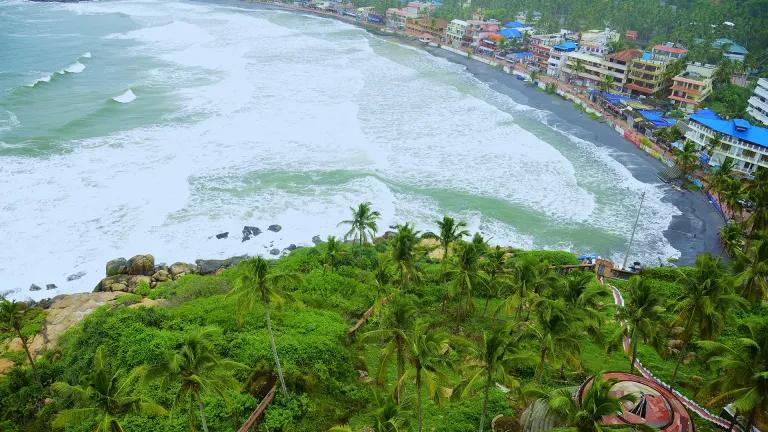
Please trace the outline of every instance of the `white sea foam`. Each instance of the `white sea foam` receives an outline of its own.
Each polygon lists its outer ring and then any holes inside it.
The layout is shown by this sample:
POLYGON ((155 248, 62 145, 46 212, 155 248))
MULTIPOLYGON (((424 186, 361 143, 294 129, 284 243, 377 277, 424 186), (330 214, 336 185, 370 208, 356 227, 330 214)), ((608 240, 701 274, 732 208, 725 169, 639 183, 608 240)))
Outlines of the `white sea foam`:
MULTIPOLYGON (((634 181, 628 171, 587 142, 574 141, 544 125, 547 135, 520 126, 523 116, 537 113, 488 89, 457 65, 349 30, 349 25, 329 21, 324 25, 297 15, 267 11, 228 10, 210 4, 128 1, 60 6, 86 14, 126 13, 139 23, 139 29, 109 36, 138 44, 120 55, 152 56, 163 60, 163 68, 150 70, 141 86, 176 88, 171 97, 182 106, 173 116, 196 119, 191 123, 170 122, 67 143, 73 151, 41 159, 3 158, 0 190, 35 191, 33 196, 27 193, 0 194, 0 226, 22 241, 0 240, 0 272, 9 286, 20 290, 14 297, 39 296, 90 290, 103 275, 103 263, 112 258, 150 252, 161 262, 251 254, 268 255, 270 249, 311 243, 312 235, 342 235, 345 229, 336 225, 356 202, 371 201, 383 215, 379 228, 412 220, 420 230, 435 230, 434 221, 449 211, 496 243, 528 247, 588 247, 571 236, 575 230, 624 236, 633 219, 632 206, 637 197, 626 193, 649 187, 648 208, 667 217, 671 209, 659 205, 659 188, 634 181), (279 233, 266 232, 244 243, 239 234, 244 224, 265 227, 274 222, 284 226, 279 233), (58 291, 28 293, 29 284, 57 283, 58 291), (530 229, 531 220, 546 221, 548 234, 530 229), (84 277, 67 283, 66 275, 85 270, 84 277), (611 185, 619 185, 626 196, 605 192, 611 185), (229 239, 217 240, 214 234, 229 231, 229 239)), ((655 254, 667 253, 659 225, 643 226, 636 239, 655 254)))
POLYGON ((117 102, 125 104, 128 103, 133 102, 137 97, 132 90, 133 89, 129 89, 125 91, 125 92, 118 96, 113 97, 112 100, 116 101, 117 102))
POLYGON ((86 52, 80 56, 82 57, 80 58, 91 58, 92 56, 91 52, 89 51, 90 52, 86 52))
POLYGON ((48 83, 50 82, 52 78, 52 74, 48 74, 38 79, 31 83, 26 85, 28 87, 34 87, 39 84, 42 83, 48 83))
POLYGON ((13 112, 6 110, 0 110, 0 132, 8 131, 20 125, 20 122, 17 117, 13 112))
POLYGON ((85 65, 78 61, 65 68, 63 72, 76 74, 84 71, 86 67, 85 65))

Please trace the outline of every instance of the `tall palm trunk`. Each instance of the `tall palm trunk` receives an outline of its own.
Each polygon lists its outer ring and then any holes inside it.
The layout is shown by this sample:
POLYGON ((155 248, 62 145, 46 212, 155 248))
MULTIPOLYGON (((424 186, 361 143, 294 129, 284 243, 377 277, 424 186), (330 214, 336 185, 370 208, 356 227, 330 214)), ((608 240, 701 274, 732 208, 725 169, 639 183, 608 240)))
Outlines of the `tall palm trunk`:
POLYGON ((401 380, 405 372, 404 342, 400 336, 396 336, 397 354, 397 366, 396 389, 396 401, 399 405, 401 401, 401 395, 402 389, 401 380))
POLYGON ((208 432, 208 429, 204 411, 204 403, 201 398, 199 394, 197 395, 198 403, 198 407, 200 415, 202 428, 204 432, 208 432))
POLYGON ((17 336, 21 342, 27 358, 32 369, 35 380, 39 387, 42 388, 42 385, 39 376, 38 371, 33 358, 29 349, 28 343, 28 339, 25 337, 23 335, 20 328, 14 326, 17 336))
POLYGON ((421 371, 421 367, 417 367, 415 372, 416 388, 417 390, 416 395, 417 417, 418 427, 417 431, 422 432, 423 426, 422 400, 422 390, 421 371))
POLYGON ((672 385, 676 384, 676 380, 678 371, 682 361, 686 353, 689 344, 691 339, 692 339, 692 335, 689 335, 690 329, 692 325, 693 321, 694 314, 696 310, 694 306, 694 309, 690 311, 690 316, 687 322, 684 330, 683 335, 688 335, 685 340, 681 349, 680 355, 678 356, 671 380, 672 381, 672 385))
POLYGON ((275 361, 282 392, 284 397, 288 398, 288 393, 284 378, 283 371, 278 354, 274 337, 271 324, 269 305, 268 303, 264 302, 265 313, 265 317, 272 351, 275 361))
POLYGON ((490 390, 492 383, 491 375, 490 370, 490 365, 489 370, 487 375, 487 380, 484 391, 484 396, 482 409, 479 430, 479 432, 483 432, 486 419, 490 390))
POLYGON ((631 361, 630 368, 630 373, 634 373, 636 360, 637 356, 637 342, 634 336, 635 332, 634 328, 633 328, 630 334, 630 342, 632 349, 631 361))
POLYGON ((540 356, 538 370, 536 371, 537 379, 536 379, 538 383, 541 383, 541 378, 542 380, 544 367, 547 351, 548 351, 546 347, 545 347, 540 351, 540 356))

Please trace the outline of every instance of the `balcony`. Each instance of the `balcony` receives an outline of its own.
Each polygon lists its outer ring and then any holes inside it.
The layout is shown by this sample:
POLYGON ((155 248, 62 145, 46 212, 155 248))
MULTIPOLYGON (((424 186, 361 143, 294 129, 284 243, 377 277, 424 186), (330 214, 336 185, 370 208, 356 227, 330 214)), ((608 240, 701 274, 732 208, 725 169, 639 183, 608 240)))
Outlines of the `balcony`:
POLYGON ((673 91, 677 91, 686 94, 690 95, 697 96, 701 94, 701 92, 699 89, 683 87, 677 85, 673 85, 671 88, 673 91))
POLYGON ((751 96, 748 101, 748 105, 749 105, 764 113, 768 113, 768 101, 764 101, 755 96, 751 96))
POLYGON ((754 94, 758 95, 767 100, 768 100, 768 89, 759 86, 755 88, 754 93, 754 94))

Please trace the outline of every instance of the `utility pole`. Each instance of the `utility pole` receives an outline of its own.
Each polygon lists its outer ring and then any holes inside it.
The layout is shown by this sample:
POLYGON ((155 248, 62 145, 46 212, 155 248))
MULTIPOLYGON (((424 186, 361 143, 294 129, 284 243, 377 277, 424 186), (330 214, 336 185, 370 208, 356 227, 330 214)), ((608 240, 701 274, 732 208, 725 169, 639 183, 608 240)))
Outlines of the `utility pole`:
POLYGON ((636 218, 626 250, 622 267, 623 270, 626 270, 627 266, 627 263, 630 251, 634 238, 639 220, 644 199, 646 193, 647 192, 643 191, 637 213, 636 218))

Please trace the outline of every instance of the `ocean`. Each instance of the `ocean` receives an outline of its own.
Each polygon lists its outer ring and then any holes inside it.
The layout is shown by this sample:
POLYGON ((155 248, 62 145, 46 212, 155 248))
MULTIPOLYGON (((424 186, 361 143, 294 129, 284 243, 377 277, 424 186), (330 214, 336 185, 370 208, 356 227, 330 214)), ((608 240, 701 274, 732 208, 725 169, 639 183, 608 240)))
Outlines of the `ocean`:
POLYGON ((553 114, 527 106, 489 88, 460 66, 389 38, 383 38, 339 21, 289 12, 199 2, 134 0, 73 3, 38 3, 12 0, 0 2, 0 290, 15 298, 42 298, 64 293, 90 291, 103 276, 106 260, 148 252, 164 263, 247 254, 269 256, 270 249, 312 244, 311 237, 344 234, 337 223, 349 216, 349 207, 368 200, 381 212, 380 231, 409 220, 421 231, 435 230, 435 221, 446 213, 469 223, 470 230, 482 232, 491 243, 527 248, 564 249, 622 259, 642 191, 647 193, 632 258, 651 263, 680 255, 662 234, 679 210, 663 200, 663 186, 640 182, 605 149, 550 125, 553 114), (241 234, 244 225, 259 227, 265 232, 244 243, 241 234), (278 233, 265 230, 270 223, 283 226, 278 233), (32 283, 43 287, 42 291, 28 291, 32 283))

